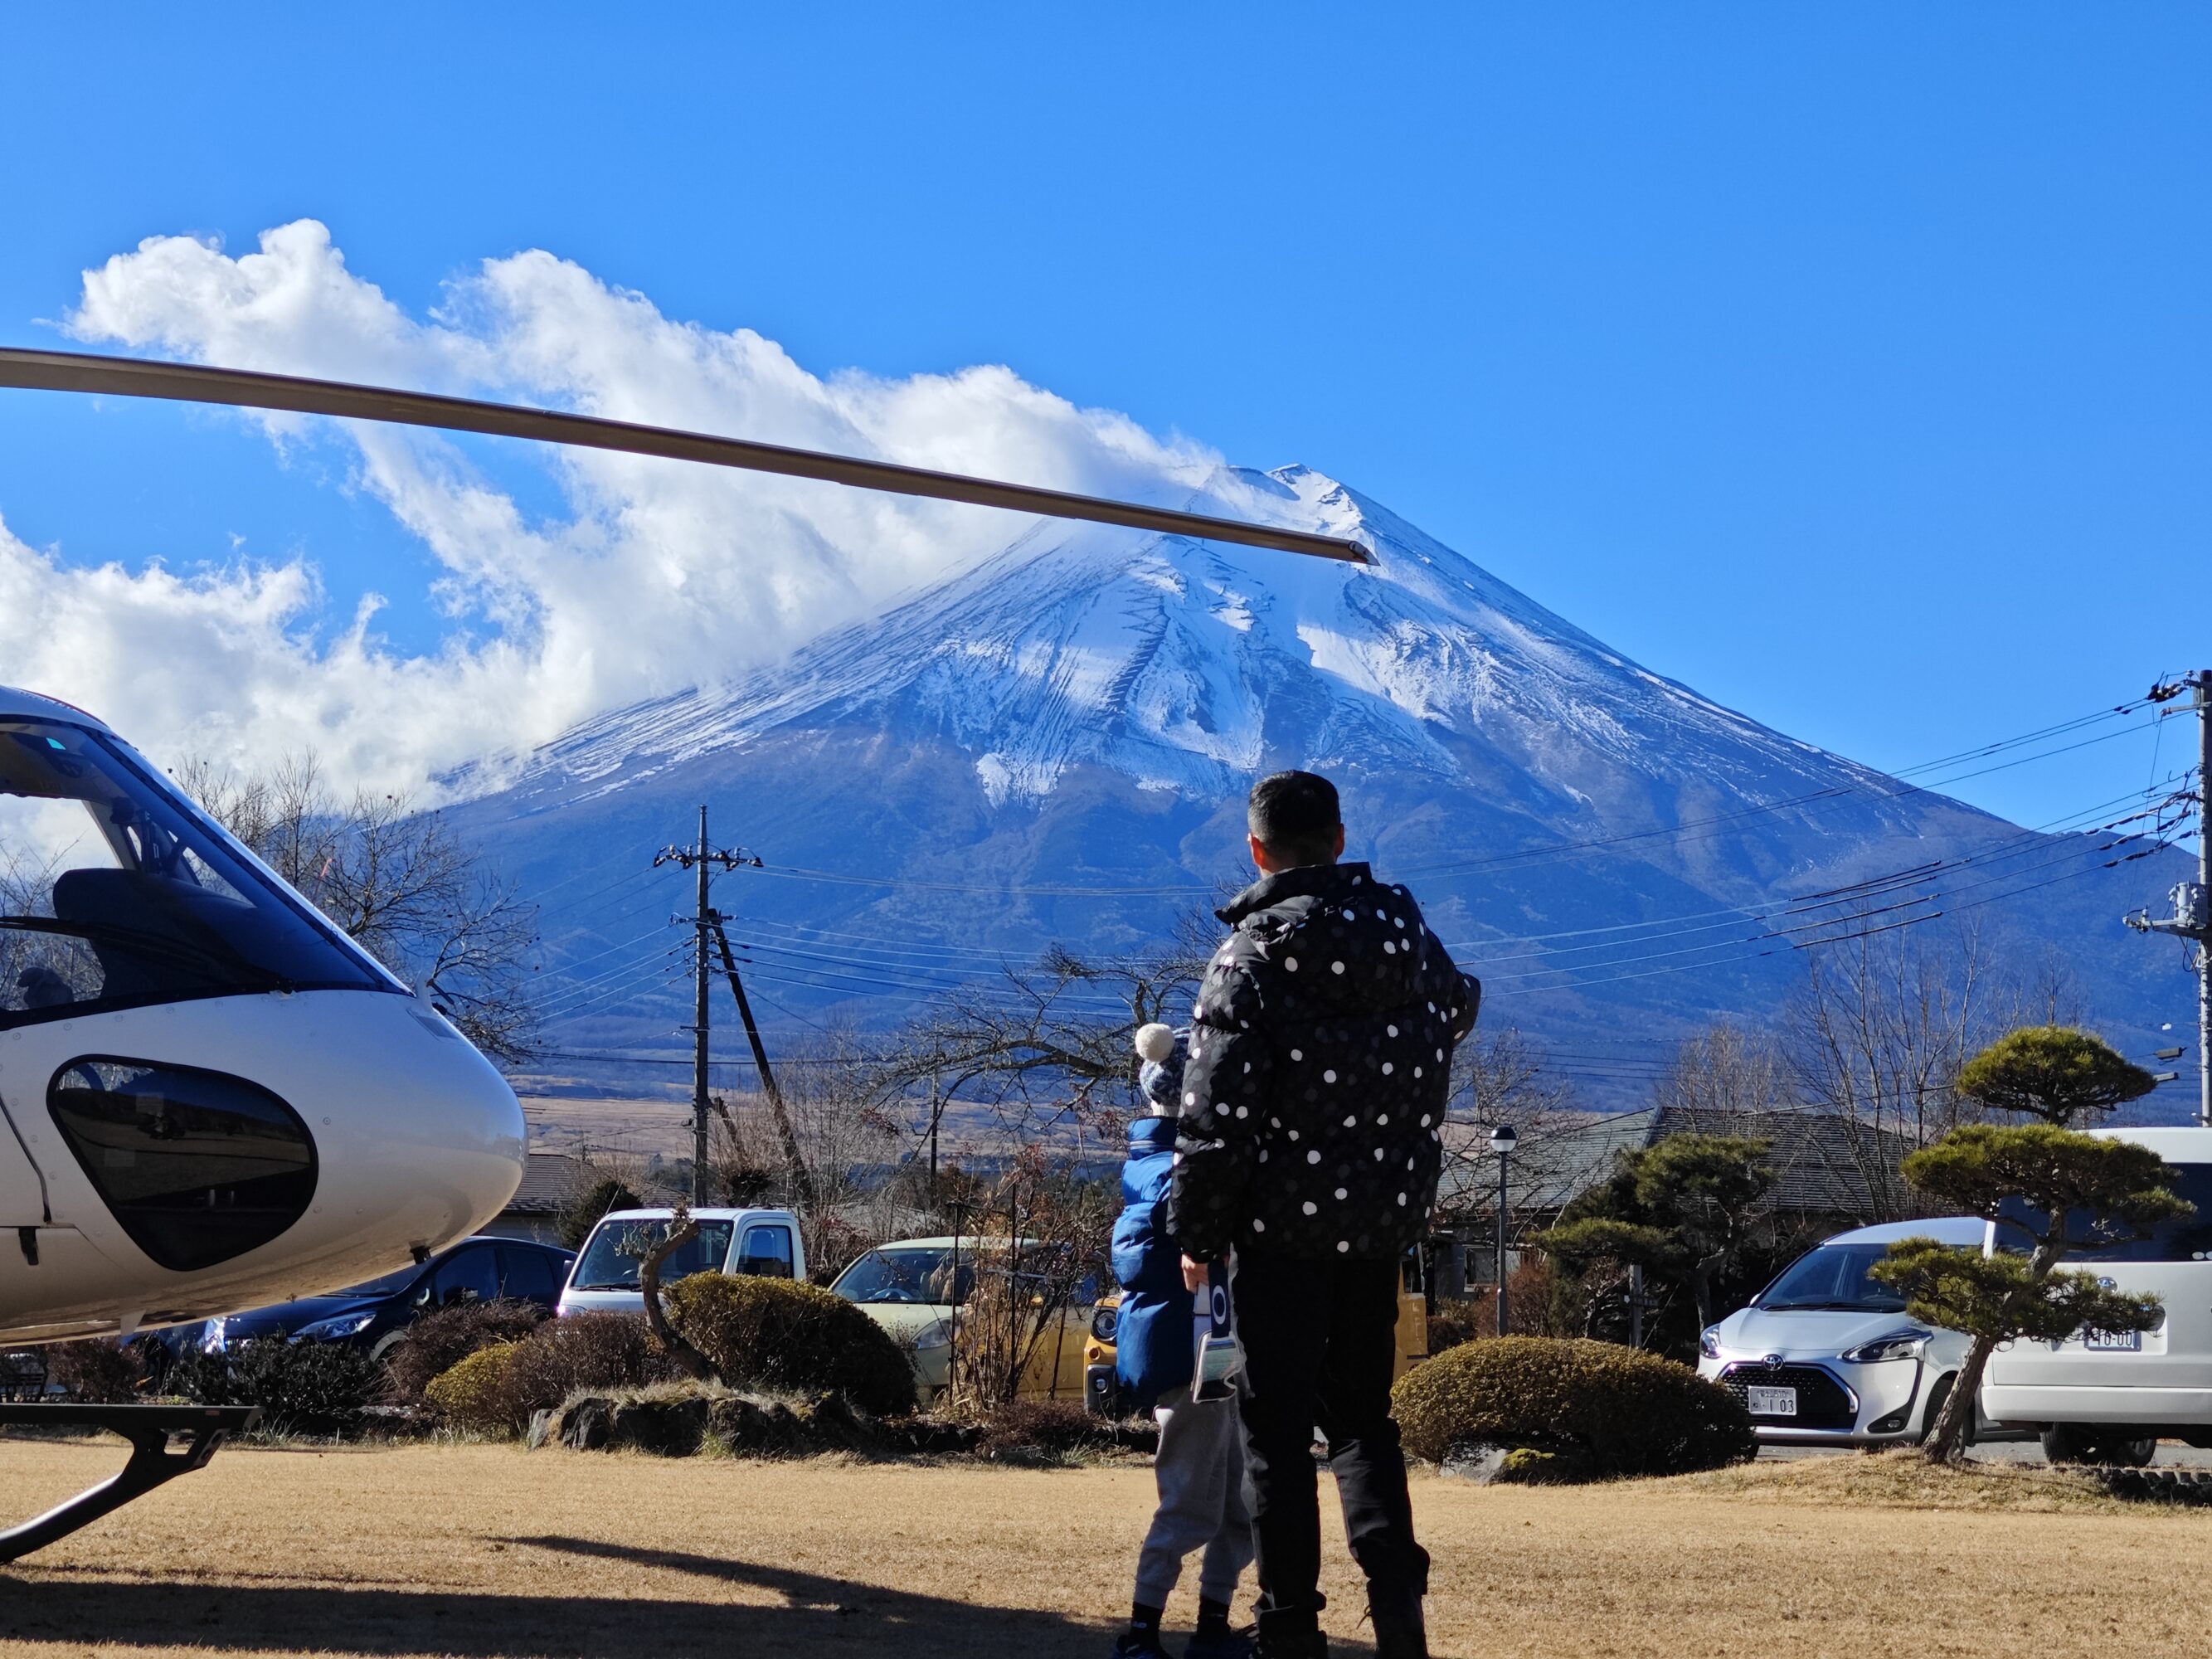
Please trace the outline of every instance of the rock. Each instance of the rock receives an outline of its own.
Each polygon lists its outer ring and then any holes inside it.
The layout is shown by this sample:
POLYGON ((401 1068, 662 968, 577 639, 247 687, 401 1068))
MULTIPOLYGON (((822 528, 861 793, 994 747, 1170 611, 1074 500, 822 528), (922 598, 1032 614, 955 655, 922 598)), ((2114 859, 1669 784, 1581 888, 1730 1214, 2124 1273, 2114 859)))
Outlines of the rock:
POLYGON ((1507 1461, 1513 1449, 1489 1443, 1467 1443, 1450 1448, 1439 1470, 1443 1476, 1486 1486, 1500 1482, 1507 1461))
POLYGON ((783 1404, 754 1396, 738 1395, 717 1398, 708 1403, 708 1427, 734 1452, 787 1453, 807 1448, 805 1425, 783 1404))
POLYGON ((562 1443, 577 1450, 603 1450, 611 1444, 614 1412, 613 1403, 601 1397, 587 1396, 572 1401, 559 1412, 557 1429, 552 1431, 562 1443))
POLYGON ((708 1425, 708 1405, 703 1398, 695 1397, 621 1402, 613 1407, 610 1443, 665 1456, 686 1456, 698 1452, 708 1425))
POLYGON ((863 1452, 878 1452, 884 1449, 885 1437, 882 1422, 840 1392, 827 1395, 813 1407, 808 1423, 817 1443, 831 1449, 863 1452))
POLYGON ((1491 1443, 1464 1443, 1451 1448, 1440 1469, 1443 1475, 1484 1485, 1571 1484, 1589 1478, 1583 1462, 1576 1453, 1523 1445, 1516 1446, 1491 1443))

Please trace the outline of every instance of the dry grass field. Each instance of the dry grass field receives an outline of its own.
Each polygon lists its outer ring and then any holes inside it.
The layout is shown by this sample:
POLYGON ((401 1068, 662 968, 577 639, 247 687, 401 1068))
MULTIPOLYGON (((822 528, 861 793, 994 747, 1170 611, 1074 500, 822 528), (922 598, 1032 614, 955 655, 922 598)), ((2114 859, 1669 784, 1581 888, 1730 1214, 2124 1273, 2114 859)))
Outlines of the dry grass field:
MULTIPOLYGON (((197 1655, 732 1656, 738 1659, 894 1654, 900 1659, 1103 1654, 1152 1496, 1149 1471, 647 1459, 465 1445, 325 1451, 241 1447, 59 1547, 0 1572, 0 1653, 197 1655)), ((2212 1513, 2127 1509, 2065 1480, 2020 1470, 1931 1481, 1908 1461, 1837 1458, 1664 1482, 1574 1490, 1480 1489, 1429 1477, 1415 1486, 1419 1520, 1437 1562, 1431 1607, 1441 1656, 1936 1655, 2183 1654, 2204 1651, 2212 1626, 2212 1581, 2198 1566, 2212 1540, 2212 1513)), ((120 1466, 119 1447, 0 1440, 0 1495, 17 1518, 120 1466)), ((1339 1562, 1327 1619, 1341 1650, 1359 1654, 1359 1595, 1339 1562)))

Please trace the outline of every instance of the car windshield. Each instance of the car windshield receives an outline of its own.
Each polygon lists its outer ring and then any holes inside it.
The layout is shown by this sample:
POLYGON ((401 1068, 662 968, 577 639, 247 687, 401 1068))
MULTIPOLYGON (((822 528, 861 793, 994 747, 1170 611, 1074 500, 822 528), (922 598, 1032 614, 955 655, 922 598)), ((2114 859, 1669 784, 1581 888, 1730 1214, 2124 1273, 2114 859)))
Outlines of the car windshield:
POLYGON ((400 992, 405 989, 266 872, 246 851, 117 741, 85 729, 55 722, 0 719, 0 1029, 113 1008, 276 990, 343 988, 400 992))
POLYGON ((1905 1298, 1869 1278, 1869 1270, 1887 1255, 1887 1246, 1880 1243, 1820 1246, 1794 1262, 1754 1300, 1753 1305, 1765 1311, 1829 1310, 1893 1313, 1905 1310, 1905 1298))
MULTIPOLYGON (((2169 1262, 2212 1261, 2212 1164, 2172 1164, 2172 1192, 2195 1207, 2192 1213, 2154 1225, 2142 1237, 2123 1223, 2103 1223, 2084 1211, 2069 1213, 2066 1261, 2169 1262)), ((2016 1199, 2002 1203, 1995 1234, 1997 1248, 2008 1253, 2027 1253, 2048 1224, 2047 1218, 2016 1199)))
POLYGON ((895 1303, 965 1305, 973 1291, 975 1276, 973 1253, 963 1252, 958 1264, 957 1285, 953 1278, 952 1252, 948 1247, 883 1248, 868 1253, 853 1263, 832 1286, 837 1294, 854 1303, 895 1303))
MULTIPOLYGON (((657 1219, 604 1220, 592 1233, 579 1261, 569 1288, 580 1291, 634 1291, 638 1289, 643 1257, 664 1238, 669 1222, 657 1219)), ((661 1264, 660 1278, 664 1285, 696 1273, 720 1271, 726 1261, 734 1224, 727 1219, 696 1221, 697 1232, 661 1264)))
POLYGON ((411 1266, 362 1284, 329 1293, 332 1296, 351 1298, 380 1298, 395 1295, 410 1285, 422 1270, 420 1266, 411 1266))

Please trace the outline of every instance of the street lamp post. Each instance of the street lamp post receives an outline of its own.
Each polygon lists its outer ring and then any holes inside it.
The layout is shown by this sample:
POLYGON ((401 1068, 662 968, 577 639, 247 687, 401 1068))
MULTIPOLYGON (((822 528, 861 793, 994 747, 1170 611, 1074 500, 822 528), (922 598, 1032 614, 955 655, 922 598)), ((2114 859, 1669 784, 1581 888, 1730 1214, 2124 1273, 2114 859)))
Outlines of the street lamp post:
POLYGON ((1500 1124, 1492 1130, 1488 1143, 1498 1159, 1498 1178, 1495 1261, 1496 1280, 1496 1334, 1502 1337, 1508 1334, 1508 1295, 1506 1283, 1507 1264, 1508 1170, 1510 1156, 1517 1144, 1517 1135, 1510 1125, 1500 1124))

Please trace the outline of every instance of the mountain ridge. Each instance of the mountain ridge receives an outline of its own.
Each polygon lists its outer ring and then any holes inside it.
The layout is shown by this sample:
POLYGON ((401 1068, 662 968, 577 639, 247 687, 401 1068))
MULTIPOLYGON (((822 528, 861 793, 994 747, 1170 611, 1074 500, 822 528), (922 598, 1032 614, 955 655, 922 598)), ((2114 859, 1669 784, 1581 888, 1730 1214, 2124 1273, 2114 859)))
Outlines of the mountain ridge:
MULTIPOLYGON (((2002 881, 2007 860, 2087 860, 2089 846, 2037 838, 1984 812, 1778 732, 1629 659, 1336 479, 1305 467, 1227 471, 1191 498, 1199 508, 1266 509, 1376 550, 1370 568, 1042 521, 988 557, 764 668, 594 717, 507 769, 460 778, 466 820, 501 840, 525 886, 569 891, 546 910, 546 937, 561 962, 607 949, 621 929, 574 903, 578 856, 690 839, 699 800, 770 866, 741 890, 762 981, 884 1024, 948 976, 916 965, 1030 953, 1054 940, 1095 952, 1133 948, 1233 876, 1241 848, 1243 792, 1258 772, 1297 764, 1330 773, 1344 789, 1354 852, 1413 880, 1443 938, 1479 965, 1492 947, 1601 929, 1623 948, 1547 946, 1502 954, 1497 988, 1539 1035, 1605 1021, 1661 1042, 1720 1016, 1756 1021, 1797 973, 1791 939, 1677 942, 1699 915, 1742 914, 1747 929, 1808 890, 1971 859, 2002 881), (809 927, 874 941, 867 950, 800 951, 809 927)), ((2008 951, 2065 945, 2084 962, 2100 1015, 2120 1022, 2153 990, 2148 958, 2117 923, 2156 879, 2091 880, 2087 871, 2028 908, 1990 905, 1979 872, 1971 901, 2008 951)), ((637 1012, 603 1006, 568 1024, 593 1041, 643 1041, 659 1006, 641 988, 637 1012)))

